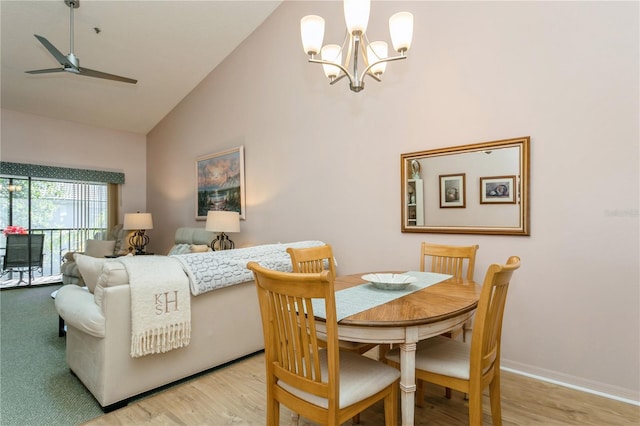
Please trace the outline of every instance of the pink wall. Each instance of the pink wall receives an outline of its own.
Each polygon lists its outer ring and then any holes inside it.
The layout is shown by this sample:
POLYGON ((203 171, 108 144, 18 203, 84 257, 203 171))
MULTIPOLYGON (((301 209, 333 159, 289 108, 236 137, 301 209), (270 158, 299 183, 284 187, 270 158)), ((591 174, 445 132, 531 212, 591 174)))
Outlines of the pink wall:
POLYGON ((194 219, 194 158, 244 144, 245 148, 247 213, 239 234, 232 237, 238 245, 317 239, 333 244, 341 274, 384 269, 417 269, 420 241, 480 245, 477 273, 481 278, 490 262, 504 262, 510 254, 520 255, 522 263, 510 290, 503 335, 503 365, 628 399, 639 400, 639 345, 638 200, 638 4, 597 2, 373 2, 369 37, 388 39, 386 20, 394 12, 407 9, 415 14, 414 44, 407 60, 389 64, 382 85, 369 79, 362 94, 350 93, 344 81, 329 87, 319 66, 307 63, 299 37, 299 19, 309 13, 321 14, 327 21, 326 43, 343 41, 342 6, 337 2, 286 2, 149 134, 147 204, 159 228, 168 229, 154 241, 163 248, 171 244, 172 232, 177 226, 205 226, 194 219), (531 135, 531 237, 412 234, 400 233, 400 153, 531 135))
POLYGON ((12 162, 109 171, 125 173, 125 183, 122 187, 119 213, 121 221, 125 212, 146 211, 146 137, 143 135, 89 126, 3 109, 1 115, 0 160, 12 162))

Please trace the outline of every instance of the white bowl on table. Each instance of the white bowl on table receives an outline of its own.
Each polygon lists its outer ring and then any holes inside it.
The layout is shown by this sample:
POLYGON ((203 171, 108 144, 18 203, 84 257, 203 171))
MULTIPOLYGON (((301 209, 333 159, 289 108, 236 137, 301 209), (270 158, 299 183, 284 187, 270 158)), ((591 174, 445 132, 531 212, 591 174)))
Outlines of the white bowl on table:
POLYGON ((365 274, 361 278, 373 284, 377 288, 385 290, 403 290, 411 284, 417 281, 417 278, 406 274, 382 273, 365 274))

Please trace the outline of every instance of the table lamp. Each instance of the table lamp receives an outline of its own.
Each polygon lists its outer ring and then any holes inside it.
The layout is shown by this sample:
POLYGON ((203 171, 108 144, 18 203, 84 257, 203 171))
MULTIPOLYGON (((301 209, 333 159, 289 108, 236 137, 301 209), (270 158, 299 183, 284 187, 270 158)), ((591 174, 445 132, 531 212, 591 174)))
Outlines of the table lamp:
POLYGON ((129 244, 135 249, 135 255, 145 254, 145 248, 149 241, 149 237, 145 233, 146 230, 153 229, 152 217, 150 213, 142 213, 139 212, 135 213, 128 213, 124 215, 124 219, 123 230, 136 230, 129 240, 129 244))
POLYGON ((219 232, 219 236, 211 242, 211 248, 215 251, 233 249, 235 244, 229 238, 224 232, 240 232, 239 217, 239 212, 223 211, 208 211, 205 229, 208 231, 219 232))

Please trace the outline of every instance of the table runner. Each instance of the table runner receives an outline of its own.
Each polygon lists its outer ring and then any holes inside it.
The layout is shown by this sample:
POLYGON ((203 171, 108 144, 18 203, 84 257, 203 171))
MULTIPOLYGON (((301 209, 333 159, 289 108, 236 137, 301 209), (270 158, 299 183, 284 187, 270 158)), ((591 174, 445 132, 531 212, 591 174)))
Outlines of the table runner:
MULTIPOLYGON (((385 303, 446 280, 452 277, 451 275, 427 272, 409 271, 404 274, 417 277, 417 282, 411 284, 402 290, 383 290, 376 288, 372 283, 366 283, 335 292, 337 322, 347 317, 385 303)), ((315 317, 326 318, 326 315, 324 302, 320 299, 313 299, 312 303, 315 317)))

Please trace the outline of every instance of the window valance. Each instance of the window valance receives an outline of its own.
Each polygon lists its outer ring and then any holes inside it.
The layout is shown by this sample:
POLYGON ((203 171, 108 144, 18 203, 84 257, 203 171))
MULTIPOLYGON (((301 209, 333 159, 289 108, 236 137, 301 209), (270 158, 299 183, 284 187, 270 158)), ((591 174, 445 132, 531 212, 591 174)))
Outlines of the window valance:
POLYGON ((87 182, 104 183, 125 184, 125 177, 124 173, 83 169, 39 165, 8 162, 0 162, 0 173, 4 175, 23 176, 27 177, 51 179, 69 180, 87 182))

